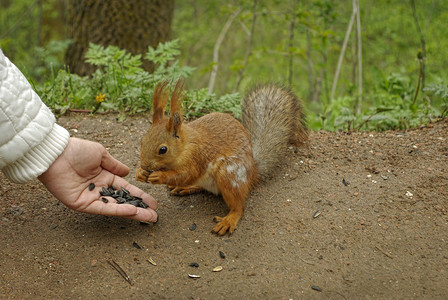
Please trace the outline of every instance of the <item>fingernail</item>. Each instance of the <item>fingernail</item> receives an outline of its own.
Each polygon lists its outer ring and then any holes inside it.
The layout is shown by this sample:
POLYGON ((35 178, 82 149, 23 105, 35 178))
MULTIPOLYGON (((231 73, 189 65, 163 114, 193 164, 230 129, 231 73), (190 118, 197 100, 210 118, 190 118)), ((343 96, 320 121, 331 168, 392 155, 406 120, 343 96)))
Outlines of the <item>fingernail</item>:
POLYGON ((140 221, 141 226, 142 225, 155 224, 158 222, 159 218, 159 216, 157 216, 157 218, 155 222, 147 221, 140 221))

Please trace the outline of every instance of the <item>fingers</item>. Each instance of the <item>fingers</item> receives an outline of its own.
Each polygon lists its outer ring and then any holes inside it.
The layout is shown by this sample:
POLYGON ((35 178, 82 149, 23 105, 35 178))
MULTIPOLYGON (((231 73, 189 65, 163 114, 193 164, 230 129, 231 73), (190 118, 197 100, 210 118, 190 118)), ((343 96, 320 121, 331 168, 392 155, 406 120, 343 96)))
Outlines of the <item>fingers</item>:
POLYGON ((103 146, 100 147, 103 147, 103 153, 101 161, 101 166, 105 169, 112 173, 121 177, 123 177, 129 174, 129 168, 124 164, 113 157, 107 151, 103 146))

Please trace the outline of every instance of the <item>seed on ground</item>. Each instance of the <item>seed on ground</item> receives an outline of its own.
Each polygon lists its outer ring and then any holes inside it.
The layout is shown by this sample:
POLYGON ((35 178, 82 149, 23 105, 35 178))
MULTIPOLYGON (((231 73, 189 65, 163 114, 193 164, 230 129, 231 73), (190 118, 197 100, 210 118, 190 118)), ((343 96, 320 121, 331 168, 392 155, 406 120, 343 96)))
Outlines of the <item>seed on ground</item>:
POLYGON ((320 287, 316 286, 311 286, 312 289, 319 292, 322 292, 322 289, 320 287))

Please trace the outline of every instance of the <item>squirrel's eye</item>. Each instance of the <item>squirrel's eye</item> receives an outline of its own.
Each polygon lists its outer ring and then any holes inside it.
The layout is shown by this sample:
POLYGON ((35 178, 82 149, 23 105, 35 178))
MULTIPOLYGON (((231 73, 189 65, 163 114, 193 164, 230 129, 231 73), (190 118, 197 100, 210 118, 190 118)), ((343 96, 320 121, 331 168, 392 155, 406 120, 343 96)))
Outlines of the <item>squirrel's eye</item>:
POLYGON ((166 146, 162 146, 159 150, 159 155, 164 154, 166 153, 168 149, 167 148, 166 146))

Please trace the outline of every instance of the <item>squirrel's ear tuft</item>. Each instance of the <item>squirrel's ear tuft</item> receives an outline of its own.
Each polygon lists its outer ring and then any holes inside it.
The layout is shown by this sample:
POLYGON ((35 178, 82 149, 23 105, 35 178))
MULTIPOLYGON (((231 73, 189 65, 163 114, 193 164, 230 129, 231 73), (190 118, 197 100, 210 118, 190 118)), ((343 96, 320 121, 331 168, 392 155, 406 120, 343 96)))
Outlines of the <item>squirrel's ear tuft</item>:
POLYGON ((185 82, 183 78, 180 78, 177 82, 174 90, 172 94, 171 98, 170 107, 171 115, 172 117, 175 112, 180 112, 181 104, 185 97, 184 86, 185 82))
POLYGON ((179 133, 181 129, 182 121, 182 117, 179 112, 174 112, 171 117, 168 124, 168 129, 172 134, 173 137, 178 138, 179 138, 179 133))
POLYGON ((171 116, 168 125, 168 130, 172 133, 172 137, 179 138, 179 132, 181 128, 182 120, 182 116, 180 110, 182 101, 185 97, 185 93, 183 89, 184 85, 184 79, 180 78, 176 84, 174 91, 172 92, 170 104, 170 114, 171 116))
POLYGON ((168 99, 168 94, 169 96, 167 89, 168 81, 163 81, 159 83, 158 83, 155 89, 153 97, 153 124, 158 123, 164 117, 165 107, 167 103, 168 99))

